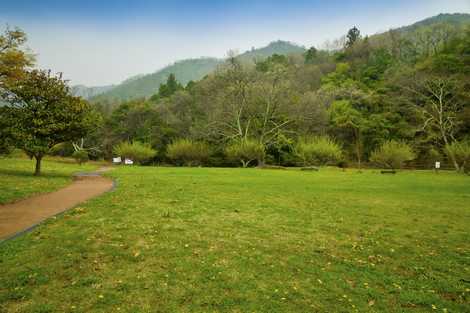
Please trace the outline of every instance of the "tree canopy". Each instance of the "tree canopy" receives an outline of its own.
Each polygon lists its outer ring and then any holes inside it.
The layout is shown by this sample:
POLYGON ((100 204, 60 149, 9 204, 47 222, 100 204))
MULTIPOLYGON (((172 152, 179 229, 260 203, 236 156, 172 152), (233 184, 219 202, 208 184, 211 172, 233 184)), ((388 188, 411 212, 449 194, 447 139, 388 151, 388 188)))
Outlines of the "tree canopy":
POLYGON ((36 159, 35 175, 40 175, 42 158, 55 144, 75 140, 85 136, 91 128, 96 127, 99 117, 93 114, 91 106, 80 98, 70 95, 69 88, 60 75, 52 75, 50 71, 38 70, 33 70, 25 73, 22 79, 11 84, 8 91, 2 97, 7 103, 2 110, 2 120, 9 136, 12 138, 16 147, 22 149, 31 157, 36 159))

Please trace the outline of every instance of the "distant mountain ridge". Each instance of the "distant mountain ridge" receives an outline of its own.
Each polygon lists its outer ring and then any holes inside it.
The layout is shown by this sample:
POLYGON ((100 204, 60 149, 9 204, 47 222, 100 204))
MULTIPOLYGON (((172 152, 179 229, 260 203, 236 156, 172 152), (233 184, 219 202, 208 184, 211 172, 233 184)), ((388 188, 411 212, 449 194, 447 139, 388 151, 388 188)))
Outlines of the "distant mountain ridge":
POLYGON ((102 86, 93 87, 89 87, 82 85, 75 85, 71 87, 71 92, 73 95, 81 97, 85 99, 89 99, 93 97, 101 94, 105 92, 114 88, 114 85, 102 86))
MULTIPOLYGON (((116 101, 120 101, 129 100, 137 98, 148 97, 156 93, 160 85, 165 82, 169 74, 173 73, 179 82, 185 85, 190 81, 196 81, 201 79, 208 74, 214 71, 218 66, 224 62, 224 59, 208 57, 200 57, 202 58, 188 59, 178 61, 159 70, 150 74, 141 74, 129 78, 117 85, 109 86, 105 89, 102 87, 90 87, 88 91, 85 86, 73 86, 71 91, 75 94, 94 101, 105 101, 109 100, 116 101)), ((264 47, 247 51, 236 57, 245 62, 266 58, 274 54, 281 54, 285 55, 305 52, 305 48, 290 42, 278 40, 264 47)))
POLYGON ((451 14, 440 14, 417 22, 410 25, 401 27, 396 30, 403 31, 412 31, 418 28, 435 24, 444 23, 450 24, 455 26, 459 26, 465 24, 470 23, 470 14, 464 13, 455 13, 451 14))
MULTIPOLYGON (((144 97, 149 97, 156 93, 160 85, 165 82, 170 73, 175 74, 177 80, 184 85, 191 81, 199 80, 216 69, 224 60, 219 58, 203 57, 204 58, 188 59, 176 62, 153 73, 149 74, 140 74, 129 78, 118 85, 111 86, 95 87, 75 86, 71 88, 75 94, 94 101, 108 100, 117 101, 127 100, 144 97)), ((303 54, 306 50, 304 47, 287 41, 277 40, 264 47, 247 51, 236 57, 245 62, 250 62, 263 59, 275 54, 287 55, 294 54, 303 54)), ((454 14, 441 14, 422 20, 410 25, 397 28, 395 30, 406 33, 413 32, 423 27, 441 23, 447 23, 455 26, 470 25, 470 14, 464 13, 456 13, 454 14)), ((372 37, 379 37, 385 33, 373 35, 372 37)))
POLYGON ((258 49, 254 49, 245 52, 237 56, 240 60, 245 61, 251 61, 260 59, 264 59, 274 54, 284 55, 301 54, 306 51, 305 47, 296 44, 288 41, 277 40, 272 42, 266 46, 258 49))
POLYGON ((175 74, 178 81, 184 85, 193 80, 198 80, 214 70, 222 61, 220 59, 204 57, 205 58, 189 59, 178 61, 155 72, 150 74, 135 76, 132 78, 124 81, 113 88, 93 98, 95 101, 106 100, 123 101, 137 98, 148 97, 156 93, 160 85, 161 84, 166 82, 167 78, 171 73, 175 74))

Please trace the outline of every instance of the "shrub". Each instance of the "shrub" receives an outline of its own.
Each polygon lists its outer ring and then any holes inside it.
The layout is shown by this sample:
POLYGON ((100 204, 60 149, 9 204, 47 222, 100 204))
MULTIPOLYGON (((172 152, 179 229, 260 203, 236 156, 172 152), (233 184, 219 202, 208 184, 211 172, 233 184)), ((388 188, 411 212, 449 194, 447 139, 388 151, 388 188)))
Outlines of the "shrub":
POLYGON ((470 143, 469 141, 465 141, 459 142, 456 141, 446 146, 445 149, 446 154, 451 158, 451 155, 453 155, 458 165, 460 171, 464 172, 468 172, 469 170, 468 166, 470 165, 470 143))
POLYGON ((411 147, 407 144, 403 142, 399 141, 392 140, 384 143, 379 148, 372 152, 370 159, 370 161, 382 166, 392 169, 400 169, 405 161, 410 161, 414 159, 415 155, 411 147))
POLYGON ((68 157, 72 156, 73 158, 73 152, 74 154, 75 150, 72 144, 68 142, 65 142, 54 145, 49 151, 48 154, 56 156, 68 157))
POLYGON ((187 139, 179 139, 168 145, 167 150, 167 157, 169 158, 178 164, 182 164, 188 166, 201 165, 206 162, 209 158, 210 154, 210 150, 207 144, 203 142, 197 142, 187 139))
POLYGON ((89 160, 89 156, 87 151, 82 149, 83 150, 77 150, 72 153, 72 157, 81 165, 89 160))
POLYGON ((306 166, 316 165, 317 166, 323 166, 329 164, 334 164, 341 160, 342 155, 342 151, 340 146, 330 138, 325 136, 323 137, 319 137, 305 138, 300 140, 296 147, 296 153, 302 160, 306 166))
POLYGON ((248 167, 252 162, 256 161, 259 163, 264 159, 265 155, 265 149, 264 145, 256 141, 248 139, 243 140, 238 142, 235 142, 228 146, 225 151, 227 157, 232 161, 237 161, 241 162, 244 168, 248 167))
POLYGON ((113 153, 118 156, 122 158, 128 158, 138 163, 142 163, 151 159, 156 155, 156 151, 148 144, 145 144, 137 141, 132 143, 126 142, 122 142, 113 148, 113 153))

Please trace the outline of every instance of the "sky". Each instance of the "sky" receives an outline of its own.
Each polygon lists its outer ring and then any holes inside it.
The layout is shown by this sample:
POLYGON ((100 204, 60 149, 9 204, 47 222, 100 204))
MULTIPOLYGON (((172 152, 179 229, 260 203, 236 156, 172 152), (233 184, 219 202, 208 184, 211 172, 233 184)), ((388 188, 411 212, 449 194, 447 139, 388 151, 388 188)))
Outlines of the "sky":
POLYGON ((254 47, 262 47, 275 40, 287 40, 306 47, 314 46, 321 47, 326 40, 333 40, 343 35, 353 26, 357 26, 363 34, 372 34, 405 25, 442 13, 470 13, 470 0, 357 0, 353 1, 345 0, 270 0, 186 0, 133 0, 60 0, 0 0, 0 30, 8 25, 21 27, 28 35, 27 47, 35 53, 38 67, 63 73, 72 85, 79 84, 98 86, 118 83, 134 75, 153 72, 178 60, 203 56, 224 57, 229 49, 243 52, 254 47))

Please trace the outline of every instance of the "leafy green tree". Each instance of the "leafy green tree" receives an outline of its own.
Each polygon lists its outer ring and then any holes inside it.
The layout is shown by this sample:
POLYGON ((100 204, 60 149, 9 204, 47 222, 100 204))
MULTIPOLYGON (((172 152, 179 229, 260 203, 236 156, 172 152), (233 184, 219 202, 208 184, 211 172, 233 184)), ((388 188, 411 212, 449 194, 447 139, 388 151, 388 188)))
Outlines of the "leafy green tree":
POLYGON ((161 84, 159 87, 158 93, 151 98, 152 100, 156 100, 169 97, 178 91, 184 89, 184 88, 176 79, 175 75, 172 72, 168 77, 166 82, 165 84, 161 84))
POLYGON ((12 84, 9 91, 3 98, 7 101, 7 105, 2 112, 2 118, 8 125, 9 134, 15 142, 16 147, 24 150, 28 155, 36 160, 35 175, 41 175, 41 160, 55 144, 71 141, 84 137, 97 123, 97 118, 89 104, 79 98, 70 95, 69 88, 61 76, 51 75, 50 71, 34 70, 26 73, 23 79, 12 84))
POLYGON ((367 127, 367 121, 363 114, 358 110, 353 107, 349 101, 345 100, 341 100, 333 102, 333 103, 329 111, 330 113, 330 118, 332 122, 335 127, 341 128, 352 131, 356 157, 359 169, 361 168, 361 164, 363 152, 363 134, 367 127))
POLYGON ((25 43, 27 39, 26 34, 18 28, 11 29, 7 28, 2 35, 0 33, 0 88, 7 89, 10 84, 23 78, 27 68, 33 64, 34 60, 34 56, 26 52, 22 47, 25 43))
POLYGON ((305 61, 306 64, 310 64, 314 63, 318 55, 318 50, 314 47, 312 46, 306 51, 304 55, 305 61))
POLYGON ((150 128, 154 121, 153 120, 156 114, 149 103, 141 99, 122 103, 116 107, 107 121, 106 127, 112 138, 113 143, 124 141, 139 141, 146 142, 150 141, 150 128))
POLYGON ((357 41, 361 39, 361 35, 359 30, 355 25, 353 28, 349 29, 347 34, 346 37, 346 45, 345 43, 346 48, 349 48, 353 46, 357 41))
POLYGON ((273 54, 273 55, 269 57, 264 60, 256 62, 256 69, 261 72, 265 72, 272 71, 277 67, 281 66, 282 67, 286 67, 288 64, 288 59, 285 55, 273 54))
MULTIPOLYGON (((34 57, 23 49, 22 49, 27 39, 26 34, 18 28, 10 29, 8 26, 0 37, 0 98, 7 93, 11 84, 18 81, 23 78, 26 70, 29 67, 34 63, 34 57)), ((11 134, 7 132, 10 130, 6 119, 2 118, 0 121, 0 154, 9 154, 14 148, 14 143, 11 134)), ((4 115, 5 108, 2 105, 0 100, 0 117, 4 115)))

